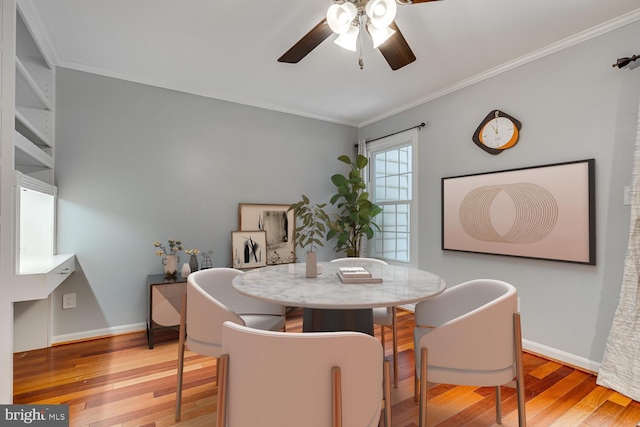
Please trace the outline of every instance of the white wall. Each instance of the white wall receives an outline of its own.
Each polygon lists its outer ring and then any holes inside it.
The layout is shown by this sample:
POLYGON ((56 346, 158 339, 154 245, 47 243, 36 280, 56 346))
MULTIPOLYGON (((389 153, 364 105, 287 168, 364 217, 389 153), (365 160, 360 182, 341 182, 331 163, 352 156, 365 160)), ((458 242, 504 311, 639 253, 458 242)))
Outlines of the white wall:
POLYGON ((611 66, 617 58, 639 53, 640 21, 613 31, 362 128, 359 137, 369 139, 424 122, 429 124, 419 134, 419 212, 419 267, 439 273, 451 286, 469 279, 487 277, 505 280, 514 284, 520 293, 524 340, 529 348, 590 369, 596 369, 601 359, 620 289, 629 222, 630 206, 623 206, 623 186, 630 184, 640 90, 640 69, 615 69, 611 66), (596 181, 597 265, 593 266, 441 250, 441 178, 459 175, 578 160, 596 158, 596 181), (471 137, 480 122, 492 109, 502 109, 522 121, 521 139, 516 146, 496 156, 486 153, 473 143, 471 137))
MULTIPOLYGON (((165 242, 170 238, 181 239, 187 248, 214 249, 213 266, 231 266, 230 234, 237 229, 238 203, 292 204, 304 193, 317 202, 328 201, 334 190, 330 175, 346 169, 336 158, 342 154, 352 154, 358 131, 354 128, 181 93, 60 68, 57 72, 57 133, 56 182, 59 188, 58 252, 77 253, 78 270, 56 290, 53 296, 53 342, 138 327, 146 321, 146 275, 162 273, 161 258, 155 256, 154 240, 165 242), (77 293, 77 309, 61 311, 61 295, 70 292, 77 293)), ((319 257, 328 259, 332 245, 327 245, 319 257)), ((180 263, 188 261, 183 253, 180 263)))

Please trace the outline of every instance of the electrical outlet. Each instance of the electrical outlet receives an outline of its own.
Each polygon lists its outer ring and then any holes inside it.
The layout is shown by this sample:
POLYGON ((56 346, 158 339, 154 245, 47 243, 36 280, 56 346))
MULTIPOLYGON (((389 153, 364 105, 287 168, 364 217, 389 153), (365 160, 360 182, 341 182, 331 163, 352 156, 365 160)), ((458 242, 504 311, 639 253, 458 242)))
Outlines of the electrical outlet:
POLYGON ((76 308, 76 295, 75 293, 72 293, 68 294, 63 294, 63 299, 62 308, 63 310, 76 308))

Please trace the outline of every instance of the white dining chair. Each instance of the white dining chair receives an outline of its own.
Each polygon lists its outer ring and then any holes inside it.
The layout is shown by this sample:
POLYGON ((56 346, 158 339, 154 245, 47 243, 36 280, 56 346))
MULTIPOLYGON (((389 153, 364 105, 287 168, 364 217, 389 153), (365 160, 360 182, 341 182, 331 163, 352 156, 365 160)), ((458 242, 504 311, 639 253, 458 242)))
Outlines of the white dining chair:
POLYGON ((419 427, 425 427, 427 418, 427 382, 470 386, 495 387, 496 399, 496 422, 501 425, 501 399, 500 386, 515 382, 517 394, 519 425, 524 427, 526 423, 520 315, 517 311, 517 290, 510 284, 502 281, 487 279, 480 279, 466 282, 447 289, 439 296, 417 303, 415 310, 414 346, 415 350, 415 400, 420 402, 419 427))
POLYGON ((228 321, 258 329, 273 330, 280 330, 284 328, 285 322, 285 309, 282 305, 266 302, 240 294, 231 285, 232 279, 243 272, 239 270, 228 268, 211 268, 192 273, 187 278, 187 292, 182 299, 178 354, 176 405, 176 421, 180 421, 181 409, 185 344, 189 350, 200 354, 217 358, 216 368, 219 366, 219 359, 222 349, 222 326, 224 322, 228 321))
POLYGON ((220 359, 217 408, 217 427, 249 426, 254 427, 325 427, 378 426, 383 412, 384 427, 391 427, 390 391, 389 382, 389 362, 383 358, 381 344, 372 336, 357 332, 286 333, 257 330, 225 321, 222 332, 222 354, 220 359))
MULTIPOLYGON (((385 346, 385 327, 389 327, 391 329, 393 349, 393 356, 394 388, 398 388, 398 356, 397 343, 396 306, 390 307, 377 307, 372 309, 373 315, 373 323, 381 326, 381 340, 384 352, 385 346)), ((339 258, 331 261, 336 263, 357 265, 361 266, 360 262, 366 262, 384 265, 388 265, 388 263, 382 260, 376 258, 356 257, 348 257, 344 258, 339 258)))

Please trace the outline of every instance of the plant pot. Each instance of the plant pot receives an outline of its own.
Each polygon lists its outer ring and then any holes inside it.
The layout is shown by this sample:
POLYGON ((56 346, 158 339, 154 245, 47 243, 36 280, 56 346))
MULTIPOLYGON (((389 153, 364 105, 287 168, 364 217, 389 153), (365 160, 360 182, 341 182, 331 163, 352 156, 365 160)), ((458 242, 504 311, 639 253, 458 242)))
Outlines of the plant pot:
POLYGON ((317 272, 318 268, 317 261, 317 253, 315 252, 307 252, 306 255, 306 277, 309 278, 313 278, 317 277, 317 272))

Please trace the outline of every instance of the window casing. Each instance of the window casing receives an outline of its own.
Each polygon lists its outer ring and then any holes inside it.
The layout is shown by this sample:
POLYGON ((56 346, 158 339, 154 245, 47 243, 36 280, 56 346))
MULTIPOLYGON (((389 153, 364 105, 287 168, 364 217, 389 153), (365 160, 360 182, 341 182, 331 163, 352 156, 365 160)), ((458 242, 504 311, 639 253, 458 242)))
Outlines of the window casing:
POLYGON ((388 262, 413 266, 417 266, 417 232, 418 228, 417 199, 417 129, 371 142, 367 144, 367 155, 369 159, 368 170, 368 188, 372 202, 380 206, 384 211, 373 220, 380 227, 380 231, 376 231, 373 239, 368 242, 368 256, 383 259, 388 262))

